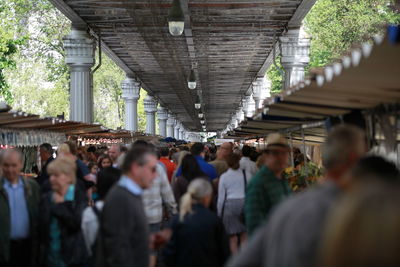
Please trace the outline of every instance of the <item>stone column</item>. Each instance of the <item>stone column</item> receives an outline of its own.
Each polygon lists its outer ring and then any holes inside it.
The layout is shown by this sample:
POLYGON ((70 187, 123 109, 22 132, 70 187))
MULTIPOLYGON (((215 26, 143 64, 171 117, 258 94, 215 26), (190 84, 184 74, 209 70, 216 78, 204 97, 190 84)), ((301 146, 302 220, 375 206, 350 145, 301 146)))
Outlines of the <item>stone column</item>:
POLYGON ((180 139, 183 140, 184 140, 184 132, 183 125, 181 126, 182 128, 180 130, 180 139))
POLYGON ((263 101, 268 97, 270 97, 271 83, 271 81, 265 77, 259 77, 252 83, 253 89, 253 98, 255 102, 255 110, 262 108, 263 104, 263 101))
POLYGON ((244 108, 245 116, 248 117, 252 117, 254 115, 255 109, 255 102, 253 98, 253 95, 249 95, 251 96, 246 96, 246 98, 244 102, 244 108))
POLYGON ((174 132, 175 119, 173 115, 170 113, 168 113, 167 128, 167 137, 173 137, 173 138, 175 137, 174 132))
POLYGON ((236 117, 238 122, 238 124, 244 120, 244 113, 242 108, 240 108, 237 113, 236 117))
POLYGON ((159 126, 159 134, 164 137, 167 137, 167 126, 168 112, 165 108, 161 107, 159 107, 157 114, 158 114, 159 126))
POLYGON ((284 83, 283 88, 284 90, 298 83, 304 79, 305 73, 305 68, 310 60, 309 52, 310 48, 310 39, 306 37, 301 28, 291 29, 283 36, 279 38, 281 43, 282 50, 281 57, 281 61, 285 72, 284 83))
POLYGON ((137 105, 140 94, 140 84, 132 78, 128 77, 122 82, 122 97, 125 103, 125 129, 131 131, 138 131, 138 122, 137 105))
POLYGON ((155 114, 157 111, 157 101, 151 95, 147 95, 145 99, 144 100, 144 110, 146 114, 146 133, 153 135, 157 134, 156 133, 155 118, 155 114))
POLYGON ((175 132, 174 135, 176 139, 179 139, 180 135, 179 137, 180 122, 176 120, 175 128, 175 132))
POLYGON ((70 114, 69 119, 73 121, 92 123, 93 121, 93 100, 92 77, 91 68, 95 62, 94 54, 95 50, 95 44, 93 39, 87 34, 86 30, 84 30, 72 27, 71 33, 64 37, 64 48, 66 53, 65 58, 66 63, 69 67, 70 71, 70 114))
POLYGON ((255 102, 255 108, 256 110, 260 108, 260 104, 262 100, 262 76, 261 78, 257 78, 252 84, 253 90, 253 98, 255 102))

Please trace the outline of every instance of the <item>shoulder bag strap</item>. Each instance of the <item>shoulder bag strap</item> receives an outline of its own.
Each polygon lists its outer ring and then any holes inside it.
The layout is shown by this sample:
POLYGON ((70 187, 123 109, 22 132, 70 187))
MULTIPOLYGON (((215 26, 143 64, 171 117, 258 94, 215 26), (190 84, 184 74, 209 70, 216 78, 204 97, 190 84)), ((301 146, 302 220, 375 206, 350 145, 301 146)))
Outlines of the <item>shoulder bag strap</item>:
POLYGON ((97 207, 95 203, 93 206, 91 206, 92 209, 97 218, 99 218, 100 214, 100 212, 97 207))
POLYGON ((244 185, 244 192, 246 196, 247 186, 247 179, 245 170, 243 168, 242 173, 243 171, 244 185))
POLYGON ((227 192, 225 189, 225 194, 223 203, 222 208, 221 214, 221 218, 223 218, 224 214, 225 207, 225 203, 227 199, 227 192))

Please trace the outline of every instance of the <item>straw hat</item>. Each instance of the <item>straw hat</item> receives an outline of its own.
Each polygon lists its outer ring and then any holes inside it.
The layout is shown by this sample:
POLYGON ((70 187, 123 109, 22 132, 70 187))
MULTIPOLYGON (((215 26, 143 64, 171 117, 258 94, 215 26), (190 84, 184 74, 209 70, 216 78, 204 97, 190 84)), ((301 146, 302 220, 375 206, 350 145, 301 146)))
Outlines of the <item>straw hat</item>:
POLYGON ((266 141, 267 143, 267 149, 271 146, 279 146, 289 148, 289 146, 285 137, 278 133, 271 133, 273 134, 269 134, 266 141))

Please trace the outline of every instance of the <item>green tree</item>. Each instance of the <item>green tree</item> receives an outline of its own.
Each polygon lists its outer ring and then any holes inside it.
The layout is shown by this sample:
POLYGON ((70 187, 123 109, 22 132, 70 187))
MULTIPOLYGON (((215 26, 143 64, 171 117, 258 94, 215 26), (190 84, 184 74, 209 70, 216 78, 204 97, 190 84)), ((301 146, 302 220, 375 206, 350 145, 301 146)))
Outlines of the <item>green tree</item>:
MULTIPOLYGON (((1 0, 0 5, 0 91, 3 97, 16 109, 45 116, 54 116, 64 113, 68 119, 69 107, 69 78, 68 67, 65 63, 63 44, 63 38, 70 30, 71 22, 47 0, 1 0)), ((102 65, 94 74, 94 120, 110 128, 123 127, 124 107, 121 97, 121 82, 124 77, 122 70, 104 54, 102 65)), ((139 101, 139 129, 144 130, 145 126, 145 117, 143 109, 143 95, 139 101)))
MULTIPOLYGON (((304 20, 305 31, 311 36, 310 59, 309 67, 320 67, 324 66, 350 49, 352 45, 366 40, 375 34, 386 30, 383 26, 389 23, 400 24, 400 16, 393 8, 394 0, 318 0, 304 20)), ((276 92, 281 90, 281 75, 276 67, 272 65, 267 72, 268 77, 272 80, 272 91, 276 92)))

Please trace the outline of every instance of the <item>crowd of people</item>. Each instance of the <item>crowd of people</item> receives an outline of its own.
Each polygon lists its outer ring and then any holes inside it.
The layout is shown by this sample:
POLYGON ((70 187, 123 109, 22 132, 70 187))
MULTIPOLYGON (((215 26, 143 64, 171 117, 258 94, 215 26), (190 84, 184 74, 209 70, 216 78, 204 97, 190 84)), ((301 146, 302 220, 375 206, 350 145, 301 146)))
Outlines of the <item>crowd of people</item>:
POLYGON ((400 266, 400 260, 398 256, 400 228, 400 174, 396 165, 378 156, 367 155, 365 132, 355 126, 341 125, 331 130, 323 147, 324 175, 317 184, 300 193, 293 193, 283 173, 289 164, 290 154, 299 150, 290 148, 285 138, 279 134, 269 134, 266 148, 261 151, 246 145, 240 148, 231 143, 224 143, 218 147, 197 143, 177 147, 159 146, 140 140, 128 146, 113 145, 105 150, 92 147, 78 149, 75 143, 70 141, 59 145, 56 152, 50 144, 42 144, 39 148, 41 170, 37 178, 28 178, 21 175, 23 157, 18 149, 3 150, 0 154, 0 266, 11 267, 110 267, 137 266, 141 267, 172 266, 216 267, 263 266, 400 266))

